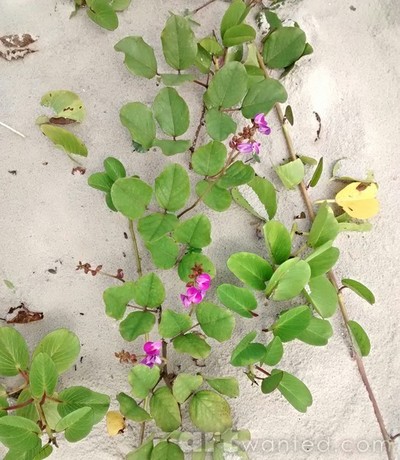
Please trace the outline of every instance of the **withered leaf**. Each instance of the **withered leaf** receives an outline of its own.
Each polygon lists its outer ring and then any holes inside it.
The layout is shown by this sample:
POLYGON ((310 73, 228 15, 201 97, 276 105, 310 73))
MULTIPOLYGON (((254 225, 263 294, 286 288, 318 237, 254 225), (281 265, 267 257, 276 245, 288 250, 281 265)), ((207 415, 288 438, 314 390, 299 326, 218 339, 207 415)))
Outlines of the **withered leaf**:
POLYGON ((19 306, 10 308, 6 316, 6 322, 10 324, 24 324, 41 320, 43 319, 44 315, 42 312, 36 312, 30 311, 22 302, 19 306))
POLYGON ((38 36, 33 36, 29 34, 13 34, 11 35, 7 35, 0 37, 0 56, 9 61, 16 59, 23 58, 27 54, 32 53, 38 51, 31 45, 38 40, 38 36))

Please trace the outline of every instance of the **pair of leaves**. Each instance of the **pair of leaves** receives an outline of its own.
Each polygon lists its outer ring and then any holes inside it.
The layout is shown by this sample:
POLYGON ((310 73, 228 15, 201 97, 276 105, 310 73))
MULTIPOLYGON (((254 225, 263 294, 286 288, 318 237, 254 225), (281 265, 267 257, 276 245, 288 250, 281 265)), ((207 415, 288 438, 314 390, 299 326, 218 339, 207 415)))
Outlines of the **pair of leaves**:
POLYGON ((222 19, 221 24, 220 31, 223 43, 225 47, 230 47, 240 45, 244 43, 253 41, 255 39, 256 33, 252 27, 243 23, 250 9, 242 0, 234 0, 225 13, 222 19))
POLYGON ((116 12, 122 11, 126 9, 130 4, 132 0, 86 0, 88 7, 87 13, 90 19, 101 27, 111 31, 115 30, 118 26, 119 22, 116 12))

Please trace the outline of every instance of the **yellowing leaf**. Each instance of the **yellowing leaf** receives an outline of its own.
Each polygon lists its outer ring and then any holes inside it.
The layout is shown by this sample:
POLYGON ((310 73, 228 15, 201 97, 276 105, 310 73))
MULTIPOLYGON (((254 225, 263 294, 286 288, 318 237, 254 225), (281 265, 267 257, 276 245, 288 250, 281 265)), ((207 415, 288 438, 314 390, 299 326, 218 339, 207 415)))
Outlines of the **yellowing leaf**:
POLYGON ((110 436, 115 436, 124 431, 125 427, 126 429, 125 419, 122 414, 118 411, 109 411, 106 416, 106 421, 107 431, 110 436))
POLYGON ((379 210, 379 203, 376 197, 378 188, 375 183, 365 184, 361 182, 353 182, 347 186, 336 195, 335 199, 337 204, 342 207, 345 212, 353 218, 362 219, 367 219, 376 215, 379 210))

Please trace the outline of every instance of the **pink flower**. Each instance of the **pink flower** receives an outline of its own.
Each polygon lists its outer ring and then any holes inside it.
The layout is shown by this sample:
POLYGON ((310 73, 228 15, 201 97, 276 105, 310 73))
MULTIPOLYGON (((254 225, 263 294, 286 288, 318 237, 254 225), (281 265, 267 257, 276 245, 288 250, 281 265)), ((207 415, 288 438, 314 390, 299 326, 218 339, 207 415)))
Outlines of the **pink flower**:
POLYGON ((254 121, 258 128, 259 132, 263 134, 268 135, 271 133, 271 128, 269 127, 264 114, 262 113, 255 115, 254 121))
POLYGON ((199 290, 206 291, 210 288, 211 280, 211 276, 207 273, 203 273, 199 275, 198 275, 195 280, 195 283, 199 290))
POLYGON ((211 281, 211 277, 208 273, 203 273, 196 276, 193 285, 187 286, 186 293, 180 295, 181 302, 185 308, 189 308, 193 304, 197 304, 201 303, 205 296, 206 292, 210 287, 211 281))
POLYGON ((247 154, 259 154, 261 144, 255 141, 250 141, 248 142, 244 142, 237 144, 236 148, 240 153, 247 154))
POLYGON ((160 356, 162 346, 162 342, 158 341, 154 342, 149 341, 145 343, 143 348, 146 354, 146 356, 141 361, 141 363, 146 365, 149 367, 153 367, 154 365, 158 365, 162 363, 160 356))

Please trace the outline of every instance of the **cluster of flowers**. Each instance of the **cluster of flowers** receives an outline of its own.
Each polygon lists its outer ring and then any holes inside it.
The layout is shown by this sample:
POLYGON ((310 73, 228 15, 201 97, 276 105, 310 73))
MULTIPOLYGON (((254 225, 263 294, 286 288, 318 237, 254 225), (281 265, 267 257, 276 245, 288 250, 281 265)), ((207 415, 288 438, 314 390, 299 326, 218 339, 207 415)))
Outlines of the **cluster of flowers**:
POLYGON ((155 365, 159 365, 163 362, 160 356, 162 347, 162 341, 158 341, 152 342, 153 341, 149 341, 145 343, 143 348, 146 354, 145 356, 141 361, 141 363, 147 365, 148 367, 152 367, 155 365))
POLYGON ((260 113, 255 116, 252 127, 246 127, 240 135, 239 137, 234 137, 231 143, 231 147, 236 148, 240 153, 245 154, 253 154, 258 155, 260 152, 260 148, 261 144, 253 139, 253 136, 257 130, 260 134, 268 135, 271 133, 271 129, 269 126, 264 114, 260 113))
POLYGON ((191 307, 192 304, 199 304, 203 299, 207 291, 210 287, 211 283, 211 276, 206 273, 200 273, 195 277, 193 282, 188 283, 187 286, 186 293, 180 295, 181 300, 184 307, 187 308, 191 307))

